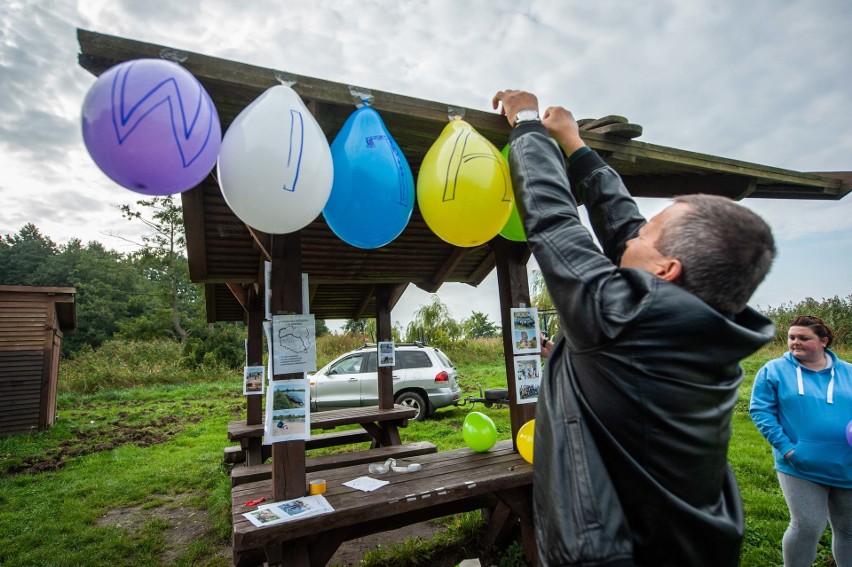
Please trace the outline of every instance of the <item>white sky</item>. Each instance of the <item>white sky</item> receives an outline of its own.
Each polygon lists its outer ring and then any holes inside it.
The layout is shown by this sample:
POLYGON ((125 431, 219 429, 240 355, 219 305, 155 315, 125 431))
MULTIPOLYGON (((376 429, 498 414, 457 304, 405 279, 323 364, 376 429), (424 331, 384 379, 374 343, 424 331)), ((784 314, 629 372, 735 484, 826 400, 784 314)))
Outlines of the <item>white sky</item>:
MULTIPOLYGON (((852 159, 852 4, 846 0, 803 2, 782 0, 598 1, 448 0, 323 0, 309 1, 155 0, 27 1, 1 0, 0 13, 0 235, 14 234, 30 221, 58 244, 75 237, 127 252, 127 243, 110 235, 134 239, 136 230, 113 205, 134 202, 143 197, 115 185, 99 171, 86 152, 80 130, 80 104, 95 78, 77 65, 77 27, 327 80, 487 111, 494 92, 508 87, 535 91, 542 106, 565 105, 579 118, 618 114, 645 128, 641 141, 800 171, 851 171, 852 159)), ((852 196, 838 202, 763 200, 743 201, 767 219, 774 231, 779 252, 776 264, 750 303, 762 307, 852 294, 852 196)), ((458 321, 479 310, 500 323, 495 273, 478 288, 447 283, 438 294, 458 321)), ((411 286, 391 315, 405 327, 415 310, 431 301, 429 294, 411 286)), ((665 200, 642 200, 641 208, 648 217, 667 205, 665 200)))

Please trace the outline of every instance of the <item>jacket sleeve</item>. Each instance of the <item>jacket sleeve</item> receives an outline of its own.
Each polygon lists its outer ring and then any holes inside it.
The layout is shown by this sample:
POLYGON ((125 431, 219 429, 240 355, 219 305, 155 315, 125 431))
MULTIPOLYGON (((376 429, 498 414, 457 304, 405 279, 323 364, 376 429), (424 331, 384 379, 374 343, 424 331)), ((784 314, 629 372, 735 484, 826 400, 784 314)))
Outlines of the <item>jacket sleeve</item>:
POLYGON ((529 128, 516 128, 510 145, 510 167, 513 185, 530 247, 538 263, 554 304, 560 315, 564 331, 575 348, 592 347, 615 337, 637 317, 658 285, 657 278, 645 272, 617 269, 617 263, 626 241, 645 222, 617 174, 593 152, 589 152, 572 166, 572 175, 578 171, 577 192, 589 208, 591 218, 606 255, 596 246, 590 233, 581 223, 561 151, 542 126, 536 124, 529 128))
POLYGON ((750 403, 749 413, 758 430, 763 436, 782 456, 791 450, 795 449, 795 445, 785 432, 780 422, 777 378, 773 377, 768 365, 764 365, 758 372, 755 378, 750 403))

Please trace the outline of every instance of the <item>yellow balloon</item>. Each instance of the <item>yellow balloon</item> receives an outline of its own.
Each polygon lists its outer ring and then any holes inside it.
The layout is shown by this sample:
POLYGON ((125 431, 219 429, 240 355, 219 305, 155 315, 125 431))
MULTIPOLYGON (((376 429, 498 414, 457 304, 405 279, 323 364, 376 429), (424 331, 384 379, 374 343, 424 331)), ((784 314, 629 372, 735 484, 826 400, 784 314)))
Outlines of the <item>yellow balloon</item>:
POLYGON ((462 247, 471 247, 480 245, 494 238, 505 225, 512 210, 513 196, 508 165, 494 145, 463 120, 457 118, 448 124, 426 154, 419 169, 416 188, 417 200, 423 218, 432 231, 447 243, 462 247))
POLYGON ((518 432, 516 440, 518 450, 522 457, 529 463, 533 463, 533 448, 535 420, 534 418, 523 425, 518 432))

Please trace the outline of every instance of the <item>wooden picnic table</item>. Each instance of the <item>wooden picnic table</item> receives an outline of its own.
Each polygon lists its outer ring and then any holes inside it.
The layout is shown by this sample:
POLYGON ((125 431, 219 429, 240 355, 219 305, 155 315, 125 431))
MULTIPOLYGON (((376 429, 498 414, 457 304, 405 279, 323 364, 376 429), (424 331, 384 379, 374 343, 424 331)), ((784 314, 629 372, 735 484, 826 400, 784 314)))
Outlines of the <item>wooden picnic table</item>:
POLYGON ((535 562, 535 543, 531 502, 532 468, 513 448, 510 440, 498 442, 489 452, 478 453, 466 448, 400 459, 398 465, 420 463, 421 471, 370 475, 365 464, 307 473, 305 495, 308 481, 321 478, 327 481, 326 498, 335 511, 329 513, 265 527, 256 527, 241 514, 258 508, 245 503, 264 497, 264 504, 272 503, 272 484, 268 480, 239 485, 232 490, 233 546, 235 566, 252 564, 263 558, 271 565, 280 564, 286 556, 288 566, 321 566, 326 564, 344 541, 434 518, 477 509, 489 509, 489 538, 493 541, 506 536, 516 520, 520 520, 524 551, 528 558, 535 562), (362 475, 390 481, 388 485, 371 492, 362 492, 342 484, 362 475))
MULTIPOLYGON (((372 438, 371 448, 399 445, 401 441, 398 428, 407 426, 407 421, 416 415, 416 409, 395 404, 391 409, 383 409, 378 406, 370 406, 347 408, 310 413, 310 430, 323 429, 331 429, 344 425, 360 425, 372 438)), ((263 437, 263 424, 247 424, 245 420, 237 420, 228 423, 228 438, 232 441, 240 441, 243 445, 248 439, 263 437)))

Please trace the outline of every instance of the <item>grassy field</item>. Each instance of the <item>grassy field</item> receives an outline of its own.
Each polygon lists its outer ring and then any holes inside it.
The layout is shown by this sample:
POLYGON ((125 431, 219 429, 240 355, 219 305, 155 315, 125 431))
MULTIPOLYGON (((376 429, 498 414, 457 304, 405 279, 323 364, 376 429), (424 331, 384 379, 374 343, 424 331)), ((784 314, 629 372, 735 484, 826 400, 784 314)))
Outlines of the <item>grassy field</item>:
MULTIPOLYGON (((162 344, 150 348, 159 364, 146 363, 144 355, 136 365, 117 361, 122 349, 133 350, 133 345, 109 345, 103 355, 63 363, 57 423, 45 432, 0 439, 0 564, 5 566, 160 565, 226 566, 229 562, 230 512, 230 487, 227 468, 222 462, 223 449, 228 446, 226 422, 245 415, 240 374, 215 368, 192 372, 162 361, 178 359, 177 350, 162 344)), ((771 451, 746 414, 753 375, 764 362, 782 352, 777 348, 760 352, 743 362, 748 374, 736 410, 730 459, 740 483, 746 512, 747 530, 742 556, 743 566, 781 565, 780 542, 789 517, 772 465, 771 451)), ((442 520, 447 527, 431 542, 413 541, 367 554, 363 566, 432 565, 439 556, 460 559, 489 551, 480 548, 481 524, 478 512, 442 520)), ((404 442, 429 440, 443 450, 464 446, 460 427, 468 411, 481 411, 494 419, 500 439, 510 438, 508 410, 477 405, 439 409, 434 419, 412 424, 401 432, 404 442)), ((477 393, 477 387, 504 387, 505 378, 499 341, 460 344, 448 352, 457 365, 467 395, 477 393)), ((320 352, 320 364, 348 349, 336 338, 320 352)), ((516 548, 495 555, 502 567, 523 565, 516 548)), ((824 535, 816 565, 830 566, 830 537, 824 535)), ((847 360, 852 352, 839 353, 847 360)))

